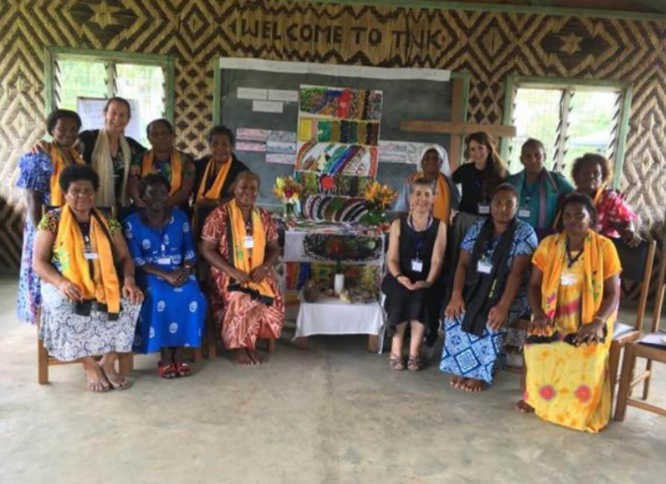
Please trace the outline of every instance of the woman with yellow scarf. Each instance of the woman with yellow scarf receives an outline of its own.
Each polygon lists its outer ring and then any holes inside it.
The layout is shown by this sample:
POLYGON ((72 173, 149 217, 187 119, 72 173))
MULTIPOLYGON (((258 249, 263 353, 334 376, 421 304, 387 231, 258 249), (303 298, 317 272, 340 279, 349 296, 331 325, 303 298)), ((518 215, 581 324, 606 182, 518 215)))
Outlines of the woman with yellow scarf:
POLYGON ((88 165, 72 165, 63 170, 59 179, 60 188, 64 194, 65 206, 49 212, 40 220, 34 246, 33 268, 41 280, 42 309, 40 327, 40 338, 51 356, 61 361, 81 361, 86 374, 88 389, 95 392, 128 388, 129 382, 115 371, 115 363, 119 354, 131 351, 135 329, 143 296, 134 281, 134 265, 124 240, 119 222, 94 208, 94 200, 100 183, 99 176, 88 165), (103 356, 99 365, 94 358, 95 354, 103 356))
POLYGON ((175 135, 173 127, 167 119, 158 119, 150 122, 147 127, 147 134, 151 149, 135 157, 131 162, 128 184, 128 193, 136 207, 145 209, 146 205, 141 196, 140 179, 150 174, 161 174, 170 185, 169 197, 167 201, 167 208, 179 207, 185 210, 189 210, 189 200, 193 190, 196 170, 193 160, 190 156, 176 149, 174 145, 175 135))
POLYGON ((608 424, 611 408, 611 393, 608 363, 608 358, 620 295, 620 280, 621 266, 615 246, 609 239, 595 232, 596 214, 593 202, 587 195, 575 193, 568 196, 562 203, 561 233, 545 238, 534 254, 532 271, 528 292, 533 315, 524 352, 527 371, 524 397, 517 405, 518 410, 525 413, 534 412, 545 420, 577 430, 598 432, 608 424))
POLYGON ((52 112, 47 118, 46 123, 47 131, 53 139, 46 151, 37 151, 25 154, 19 161, 20 175, 16 186, 24 189, 27 209, 27 214, 23 237, 23 246, 20 273, 17 310, 19 321, 31 324, 36 324, 37 311, 41 301, 39 277, 33 272, 33 248, 36 228, 41 218, 43 205, 59 207, 63 204, 63 194, 57 181, 61 173, 68 165, 85 163, 74 147, 81 124, 81 120, 77 112, 59 109, 52 112))
POLYGON ((459 199, 459 192, 451 179, 447 153, 442 146, 435 144, 425 146, 421 153, 418 171, 410 176, 405 182, 399 196, 394 205, 393 211, 404 213, 410 212, 410 199, 413 183, 419 179, 427 179, 435 184, 435 189, 433 201, 433 216, 448 225, 452 209, 457 211, 459 199))
POLYGON ((234 199, 214 209, 207 218, 202 231, 201 252, 210 265, 211 305, 217 323, 221 328, 221 336, 226 348, 233 350, 236 363, 243 365, 262 364, 266 359, 256 351, 256 343, 259 338, 279 339, 284 320, 284 306, 273 267, 278 258, 279 250, 277 229, 269 213, 255 205, 260 183, 258 175, 248 170, 238 174, 234 186, 234 199))

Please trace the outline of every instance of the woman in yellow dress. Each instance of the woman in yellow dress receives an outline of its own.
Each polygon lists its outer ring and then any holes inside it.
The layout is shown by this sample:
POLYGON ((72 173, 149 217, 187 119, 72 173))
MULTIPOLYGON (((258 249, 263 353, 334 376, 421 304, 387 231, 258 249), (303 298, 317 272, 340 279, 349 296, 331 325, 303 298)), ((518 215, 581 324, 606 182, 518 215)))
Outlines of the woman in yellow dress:
POLYGON ((533 318, 524 352, 527 371, 524 398, 516 405, 519 411, 527 413, 534 412, 543 419, 574 429, 596 433, 608 424, 611 408, 611 392, 608 365, 608 357, 619 300, 621 264, 613 241, 591 230, 596 225, 596 213, 592 199, 583 194, 573 193, 565 199, 562 206, 562 233, 544 238, 534 255, 531 278, 528 293, 533 313, 533 318))

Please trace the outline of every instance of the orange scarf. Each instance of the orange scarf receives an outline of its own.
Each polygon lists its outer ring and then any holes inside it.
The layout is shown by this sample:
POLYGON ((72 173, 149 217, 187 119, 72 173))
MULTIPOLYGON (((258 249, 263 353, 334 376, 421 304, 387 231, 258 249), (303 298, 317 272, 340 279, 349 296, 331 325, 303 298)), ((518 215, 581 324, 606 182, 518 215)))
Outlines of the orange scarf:
MULTIPOLYGON (((180 189, 182 181, 182 164, 177 150, 173 148, 170 160, 171 172, 170 189, 169 196, 173 195, 180 189)), ((153 166, 154 158, 153 150, 149 150, 143 155, 142 168, 142 172, 141 170, 142 177, 150 173, 154 173, 155 171, 153 166)))
POLYGON ((109 231, 108 224, 105 218, 97 209, 93 209, 90 218, 90 246, 91 252, 97 254, 96 258, 91 259, 93 268, 92 275, 90 270, 89 263, 85 256, 85 242, 80 228, 70 207, 66 205, 62 208, 54 250, 54 254, 61 263, 62 275, 75 284, 82 290, 84 299, 89 300, 93 299, 102 304, 107 304, 109 314, 118 314, 120 310, 120 286, 113 259, 112 242, 106 235, 109 231), (103 229, 100 222, 104 225, 103 229))
MULTIPOLYGON (((233 255, 234 267, 248 274, 254 269, 260 266, 264 261, 266 242, 265 230, 258 209, 253 207, 251 211, 252 235, 254 242, 251 259, 247 248, 244 243, 246 234, 244 217, 240 208, 235 199, 228 203, 229 217, 229 222, 231 226, 232 237, 234 254, 233 255)), ((260 293, 261 295, 273 298, 275 294, 266 280, 256 284, 251 282, 247 284, 247 287, 260 293)))
POLYGON ((216 163, 211 159, 206 166, 202 180, 199 189, 196 200, 197 203, 203 199, 209 199, 216 200, 221 198, 223 188, 229 173, 231 165, 233 161, 233 157, 230 157, 222 166, 218 172, 214 182, 210 189, 206 191, 206 187, 208 183, 208 179, 212 170, 212 166, 216 163))
POLYGON ((53 167, 53 172, 50 181, 50 205, 54 207, 61 207, 64 203, 64 194, 63 194, 59 184, 59 177, 62 172, 69 164, 63 150, 67 150, 71 158, 75 164, 83 165, 85 163, 77 151, 72 147, 63 149, 55 143, 51 143, 50 156, 53 167))

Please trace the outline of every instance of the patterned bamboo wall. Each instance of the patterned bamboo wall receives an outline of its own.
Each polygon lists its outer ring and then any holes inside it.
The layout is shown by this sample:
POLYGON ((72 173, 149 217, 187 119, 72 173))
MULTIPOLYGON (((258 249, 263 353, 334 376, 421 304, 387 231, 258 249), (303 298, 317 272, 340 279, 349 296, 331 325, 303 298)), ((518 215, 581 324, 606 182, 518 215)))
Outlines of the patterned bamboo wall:
POLYGON ((0 175, 0 267, 18 267, 23 206, 19 191, 14 188, 17 157, 44 134, 44 50, 48 45, 174 55, 176 59, 176 121, 181 145, 196 154, 203 148, 202 135, 211 122, 213 77, 210 61, 220 56, 254 57, 281 60, 411 67, 422 66, 472 72, 469 108, 472 121, 492 124, 502 119, 503 82, 507 74, 607 79, 630 81, 634 87, 631 127, 622 184, 641 216, 644 227, 657 230, 663 221, 666 179, 664 152, 666 120, 665 24, 656 22, 522 14, 329 5, 273 1, 213 0, 4 0, 0 15, 0 175))

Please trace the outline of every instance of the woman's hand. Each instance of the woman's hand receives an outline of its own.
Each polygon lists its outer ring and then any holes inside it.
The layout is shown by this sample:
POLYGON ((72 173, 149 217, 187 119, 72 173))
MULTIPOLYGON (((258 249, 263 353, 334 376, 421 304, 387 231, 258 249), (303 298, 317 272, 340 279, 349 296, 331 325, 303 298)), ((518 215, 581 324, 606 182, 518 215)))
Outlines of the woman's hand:
POLYGON ((64 297, 68 300, 73 303, 77 302, 82 301, 83 297, 81 290, 78 286, 69 280, 64 278, 58 286, 58 289, 64 297))
POLYGON ((605 323, 599 320, 595 319, 592 323, 581 325, 575 337, 574 342, 578 345, 587 343, 588 344, 593 344, 600 343, 604 336, 604 331, 605 323))
POLYGON ((242 284, 247 284, 253 281, 250 275, 244 272, 234 268, 229 275, 230 275, 230 277, 242 284))
POLYGON ((135 281, 133 277, 125 277, 123 286, 122 291, 122 295, 126 298, 133 304, 139 304, 143 302, 144 296, 142 292, 136 285, 135 281))
POLYGON ((541 315, 534 314, 533 318, 530 323, 529 328, 529 332, 538 336, 548 336, 549 331, 553 324, 553 321, 544 314, 539 314, 541 315))
POLYGON ((50 151, 51 147, 51 143, 47 142, 43 140, 40 140, 33 144, 30 150, 32 154, 44 153, 48 153, 50 151))
POLYGON ((502 305, 498 304, 490 309, 488 316, 487 327, 494 331, 498 331, 504 327, 508 321, 508 308, 504 308, 502 305))
POLYGON ((621 237, 624 242, 631 247, 634 248, 638 246, 642 240, 640 236, 634 231, 630 229, 626 229, 621 232, 621 237))
POLYGON ((398 282, 409 290, 414 291, 415 287, 411 280, 406 276, 402 275, 401 275, 395 279, 398 281, 398 282))
POLYGON ((426 289, 432 287, 432 283, 431 283, 427 281, 423 280, 421 281, 417 281, 417 282, 413 284, 414 290, 426 289))
POLYGON ((461 294, 453 294, 449 303, 445 310, 445 316, 450 319, 454 319, 458 317, 465 312, 465 308, 464 301, 461 294))
POLYGON ((267 265, 261 264, 261 265, 252 270, 250 274, 251 279, 253 283, 257 284, 263 281, 267 275, 270 269, 267 265))
POLYGON ((168 283, 175 287, 179 287, 185 284, 189 276, 189 270, 185 269, 177 269, 170 272, 165 272, 164 277, 168 283))

